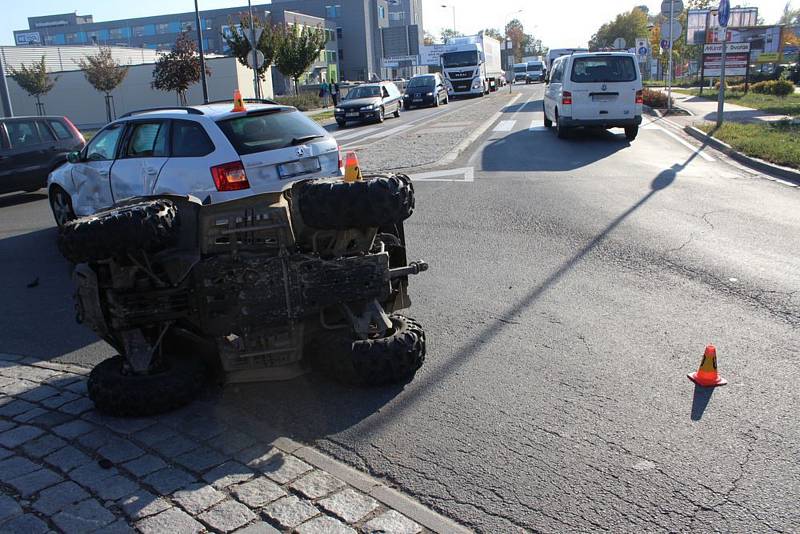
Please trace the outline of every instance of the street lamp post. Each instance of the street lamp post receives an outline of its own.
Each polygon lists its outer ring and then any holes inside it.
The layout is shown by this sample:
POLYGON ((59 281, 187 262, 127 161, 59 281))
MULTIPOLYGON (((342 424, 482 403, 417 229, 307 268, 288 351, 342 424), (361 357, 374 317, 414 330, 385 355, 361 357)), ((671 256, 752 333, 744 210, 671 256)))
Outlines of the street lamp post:
POLYGON ((209 100, 208 95, 208 89, 206 75, 203 40, 200 16, 198 6, 198 0, 194 0, 195 8, 198 46, 201 71, 201 82, 203 94, 203 103, 207 104, 209 100))
POLYGON ((254 94, 257 99, 261 98, 258 72, 257 65, 257 45, 255 37, 255 30, 253 13, 252 9, 251 0, 248 0, 248 6, 251 38, 250 42, 252 50, 252 57, 254 76, 254 94))
POLYGON ((456 15, 455 6, 453 5, 442 4, 441 7, 446 9, 447 8, 452 8, 453 14, 453 36, 455 36, 456 32, 456 15))

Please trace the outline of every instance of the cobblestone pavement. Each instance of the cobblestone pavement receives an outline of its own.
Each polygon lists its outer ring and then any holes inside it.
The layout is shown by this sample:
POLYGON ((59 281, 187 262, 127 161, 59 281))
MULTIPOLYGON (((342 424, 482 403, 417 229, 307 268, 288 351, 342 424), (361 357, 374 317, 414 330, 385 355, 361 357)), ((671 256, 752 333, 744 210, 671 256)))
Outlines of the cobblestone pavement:
POLYGON ((179 411, 151 418, 118 419, 96 413, 86 391, 87 368, 41 361, 0 353, 0 532, 35 534, 48 531, 117 533, 138 531, 143 533, 222 532, 260 533, 295 532, 299 534, 459 532, 464 529, 374 479, 287 438, 275 436, 265 442, 263 429, 254 434, 241 430, 258 427, 254 421, 243 421, 235 414, 221 414, 217 405, 200 400, 179 411))

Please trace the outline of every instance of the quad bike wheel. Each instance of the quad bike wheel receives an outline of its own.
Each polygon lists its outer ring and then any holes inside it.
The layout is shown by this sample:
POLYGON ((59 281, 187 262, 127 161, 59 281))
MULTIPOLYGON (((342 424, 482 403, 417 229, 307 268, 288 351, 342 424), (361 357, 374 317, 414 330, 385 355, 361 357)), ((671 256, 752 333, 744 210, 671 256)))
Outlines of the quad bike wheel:
POLYGON ((313 180, 297 184, 292 193, 293 200, 297 202, 302 219, 308 226, 321 230, 339 230, 393 225, 410 217, 415 205, 413 183, 406 175, 377 175, 365 176, 363 180, 348 183, 340 180, 313 180))
POLYGON ((66 258, 74 263, 89 262, 124 256, 129 252, 144 251, 152 252, 164 249, 176 241, 178 232, 177 208, 172 201, 165 199, 151 199, 137 202, 104 211, 67 222, 62 226, 59 236, 58 245, 61 252, 66 258))
POLYGON ((167 412, 191 402, 199 393, 206 379, 206 364, 199 358, 174 358, 166 362, 164 367, 161 371, 145 375, 123 374, 124 357, 117 355, 102 362, 93 368, 89 376, 87 387, 89 396, 99 411, 112 416, 146 416, 167 412))
POLYGON ((314 362, 321 371, 338 381, 349 385, 372 386, 408 383, 424 362, 426 353, 425 334, 420 324, 414 320, 398 314, 390 315, 393 327, 385 337, 354 341, 349 331, 331 331, 321 336, 315 349, 314 362))

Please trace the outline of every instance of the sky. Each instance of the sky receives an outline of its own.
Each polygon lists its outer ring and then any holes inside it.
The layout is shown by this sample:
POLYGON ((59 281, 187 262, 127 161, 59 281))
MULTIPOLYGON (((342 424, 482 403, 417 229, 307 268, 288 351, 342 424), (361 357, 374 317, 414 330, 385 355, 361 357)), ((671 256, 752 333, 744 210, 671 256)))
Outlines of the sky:
MULTIPOLYGON (((455 7, 456 30, 469 35, 487 27, 501 28, 509 18, 519 18, 527 32, 541 39, 544 45, 553 48, 585 46, 588 40, 601 24, 611 19, 618 13, 629 10, 635 5, 647 4, 653 12, 659 10, 661 0, 423 0, 423 17, 425 29, 436 35, 443 29, 453 27, 453 11, 451 7, 443 8, 442 3, 455 7)), ((76 11, 80 14, 92 14, 95 21, 102 21, 180 12, 193 11, 194 0, 37 0, 26 2, 15 0, 0 0, 0 9, 3 15, 0 21, 0 44, 13 45, 13 30, 27 28, 27 17, 76 11)), ((769 23, 777 22, 787 0, 754 0, 738 2, 733 0, 732 4, 759 6, 761 16, 769 23)), ((201 10, 246 5, 246 0, 198 0, 201 10)), ((793 1, 800 7, 800 0, 793 1)))

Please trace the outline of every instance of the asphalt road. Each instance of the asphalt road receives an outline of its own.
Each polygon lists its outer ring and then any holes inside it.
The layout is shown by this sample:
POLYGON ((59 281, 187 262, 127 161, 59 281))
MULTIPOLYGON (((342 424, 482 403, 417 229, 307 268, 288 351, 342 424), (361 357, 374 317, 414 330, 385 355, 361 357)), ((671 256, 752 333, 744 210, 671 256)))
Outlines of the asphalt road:
MULTIPOLYGON (((424 323, 428 336, 428 360, 413 382, 403 388, 348 390, 311 375, 289 382, 228 387, 218 400, 391 482, 430 506, 482 532, 562 531, 799 531, 800 453, 799 405, 800 321, 800 190, 741 170, 710 149, 699 150, 661 121, 649 121, 632 144, 619 131, 579 133, 565 141, 540 128, 542 86, 514 86, 518 99, 501 96, 449 105, 482 107, 493 124, 465 151, 445 164, 413 169, 418 209, 406 225, 410 258, 425 258, 432 269, 412 280, 412 316, 424 323), (720 372, 731 384, 713 391, 696 389, 684 376, 696 369, 707 342, 718 347, 720 372)), ((106 347, 72 322, 68 268, 53 246, 55 235, 45 201, 37 195, 0 196, 0 351, 92 363, 107 355, 106 347)), ((359 143, 365 158, 386 142, 378 137, 359 143)), ((411 111, 387 129, 415 120, 411 111)))

